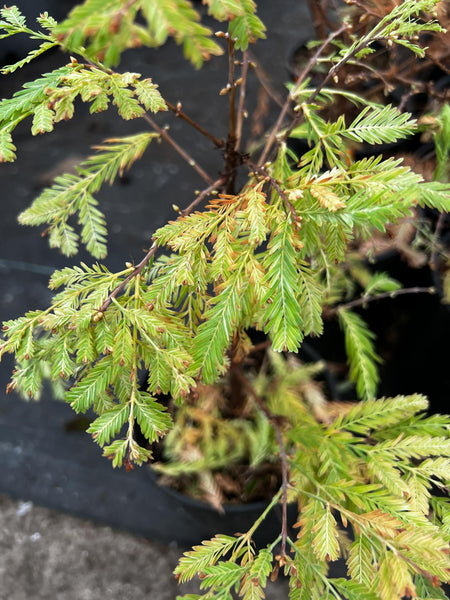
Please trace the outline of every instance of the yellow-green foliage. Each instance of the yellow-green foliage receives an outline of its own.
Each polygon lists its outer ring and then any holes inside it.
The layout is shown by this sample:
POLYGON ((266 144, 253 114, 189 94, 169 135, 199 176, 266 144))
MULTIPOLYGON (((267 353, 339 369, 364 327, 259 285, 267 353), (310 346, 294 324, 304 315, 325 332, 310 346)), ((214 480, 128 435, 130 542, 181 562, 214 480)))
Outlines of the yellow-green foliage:
MULTIPOLYGON (((350 599, 391 600, 408 596, 424 598, 446 598, 437 587, 437 581, 449 578, 447 498, 431 496, 432 481, 443 488, 447 485, 450 471, 450 442, 448 436, 448 420, 443 417, 424 417, 427 400, 420 396, 401 396, 356 404, 353 408, 343 407, 340 417, 328 425, 316 422, 298 396, 296 423, 286 436, 291 471, 289 497, 300 504, 299 534, 288 538, 290 554, 280 566, 290 578, 291 598, 310 599, 342 597, 350 599), (345 558, 350 580, 327 578, 327 567, 341 557, 345 558)), ((202 573, 202 589, 208 589, 212 597, 230 597, 229 591, 235 589, 245 598, 262 591, 260 586, 265 586, 257 578, 249 582, 250 574, 263 567, 267 577, 278 562, 271 556, 278 539, 266 549, 258 550, 247 544, 248 534, 235 538, 216 538, 186 553, 174 571, 181 582, 202 573)), ((292 415, 294 406, 291 401, 287 412, 292 415)), ((256 526, 265 527, 263 518, 256 526)))
POLYGON ((97 260, 106 257, 107 226, 95 194, 139 160, 152 140, 168 141, 209 184, 193 206, 193 193, 175 219, 154 232, 148 253, 139 264, 114 273, 99 263, 64 268, 53 273, 49 286, 55 293, 50 306, 4 323, 0 355, 15 354, 16 366, 8 389, 38 399, 45 379, 78 413, 91 409, 97 414, 88 431, 115 466, 141 464, 151 458, 150 445, 170 431, 166 452, 172 460, 166 472, 198 471, 208 486, 217 468, 242 459, 253 465, 282 460, 287 481, 267 510, 286 495, 299 506, 298 535, 287 537, 288 553, 277 554, 278 537, 267 548, 256 549, 250 541, 255 528, 264 526, 264 514, 247 533, 234 537, 219 535, 186 553, 175 572, 181 582, 201 576, 201 593, 185 597, 230 600, 234 592, 246 600, 261 600, 269 577, 282 569, 289 578, 290 599, 396 600, 404 597, 445 598, 438 583, 448 579, 449 510, 445 496, 432 496, 433 488, 447 489, 449 470, 448 418, 425 416, 428 401, 417 395, 376 400, 378 358, 374 337, 353 305, 343 304, 358 283, 364 290, 361 300, 398 291, 398 283, 383 273, 368 275, 350 246, 410 214, 417 205, 450 211, 450 186, 446 182, 450 121, 447 107, 435 118, 436 181, 427 182, 397 159, 376 156, 354 160, 354 144, 390 144, 417 132, 417 122, 391 105, 380 106, 352 92, 327 85, 348 62, 367 61, 378 45, 399 45, 423 57, 420 34, 442 31, 431 17, 438 0, 400 1, 360 37, 350 26, 339 43, 324 46, 326 70, 322 84, 314 89, 306 74, 288 92, 284 112, 263 141, 265 148, 259 157, 240 150, 244 104, 238 85, 245 85, 248 45, 266 36, 254 0, 204 0, 205 12, 225 30, 216 37, 201 21, 201 12, 188 0, 85 0, 60 24, 45 13, 38 20, 39 30, 30 29, 17 6, 0 8, 0 38, 25 33, 40 44, 27 57, 1 70, 6 76, 55 46, 70 53, 59 68, 27 83, 10 98, 0 100, 0 162, 15 161, 14 129, 28 118, 33 136, 51 132, 60 121, 75 118, 75 99, 88 103, 92 114, 114 107, 120 120, 140 119, 154 131, 105 139, 77 168, 76 174, 60 175, 19 217, 21 224, 48 226, 49 243, 67 255, 76 254, 80 241, 97 260), (151 76, 113 70, 126 48, 163 45, 170 36, 182 47, 185 56, 195 67, 226 50, 230 56, 230 83, 221 91, 230 107, 228 140, 212 140, 225 150, 225 174, 216 182, 173 142, 169 132, 152 121, 160 111, 171 110, 190 120, 163 98, 151 76), (307 335, 321 335, 325 312, 337 314, 345 339, 350 378, 362 403, 339 407, 337 415, 327 412, 312 369, 285 355, 298 351, 307 335), (220 410, 209 411, 192 401, 196 391, 216 384, 251 351, 248 329, 264 331, 273 350, 259 371, 246 370, 252 393, 243 389, 247 417, 222 422, 220 410), (338 96, 359 106, 357 117, 328 119, 326 110, 338 96), (328 578, 328 565, 343 556, 350 579, 328 578), (288 137, 303 139, 309 148, 298 157, 288 146, 288 137), (160 395, 169 394, 180 409, 174 422, 160 395), (233 187, 235 168, 247 174, 238 192, 233 187), (135 441, 136 424, 147 442, 135 441), (292 103, 294 118, 282 121, 292 103), (201 441, 192 454, 192 436, 201 441))

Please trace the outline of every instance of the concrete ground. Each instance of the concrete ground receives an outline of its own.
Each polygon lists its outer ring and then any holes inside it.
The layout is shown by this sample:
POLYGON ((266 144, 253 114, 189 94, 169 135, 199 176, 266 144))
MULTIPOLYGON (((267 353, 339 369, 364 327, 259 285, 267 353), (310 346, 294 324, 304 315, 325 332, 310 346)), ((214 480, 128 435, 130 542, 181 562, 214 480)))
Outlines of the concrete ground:
POLYGON ((176 550, 155 545, 126 533, 113 531, 110 527, 100 526, 44 508, 35 506, 30 502, 14 500, 2 495, 0 501, 0 600, 94 600, 106 598, 110 600, 140 600, 149 599, 168 600, 176 597, 176 583, 171 575, 178 555, 176 550))
MULTIPOLYGON (((197 592, 197 584, 177 585, 172 572, 181 553, 180 549, 153 543, 143 538, 102 526, 23 501, 0 495, 0 600, 174 600, 180 594, 197 592)), ((287 597, 286 581, 278 581, 269 588, 267 595, 268 600, 281 600, 287 597)))

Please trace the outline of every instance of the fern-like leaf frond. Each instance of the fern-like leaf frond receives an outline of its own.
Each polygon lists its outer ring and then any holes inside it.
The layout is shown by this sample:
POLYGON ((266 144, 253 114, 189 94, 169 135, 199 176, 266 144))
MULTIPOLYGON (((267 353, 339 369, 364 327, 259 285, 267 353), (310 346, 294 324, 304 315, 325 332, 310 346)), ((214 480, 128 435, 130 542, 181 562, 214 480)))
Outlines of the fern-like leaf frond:
POLYGON ((228 362, 225 354, 231 341, 233 333, 243 314, 247 315, 248 303, 245 292, 248 286, 248 282, 243 275, 243 270, 245 254, 241 258, 241 268, 234 272, 227 282, 227 286, 210 302, 210 308, 205 312, 204 321, 199 327, 194 340, 194 347, 193 352, 195 369, 200 372, 204 383, 213 383, 224 370, 228 362))
POLYGON ((90 426, 87 432, 92 434, 93 439, 100 445, 103 446, 109 443, 112 437, 116 435, 124 424, 129 419, 130 407, 127 403, 123 405, 119 405, 112 409, 106 412, 95 420, 90 426))
POLYGON ((410 114, 406 113, 401 113, 394 107, 388 105, 382 108, 365 107, 351 124, 348 128, 343 128, 341 132, 343 136, 358 142, 365 142, 373 145, 384 143, 392 143, 414 133, 416 126, 416 122, 410 119, 410 114))
POLYGON ((50 244, 54 247, 59 247, 65 254, 70 255, 76 253, 78 236, 67 222, 72 215, 78 214, 78 220, 82 228, 81 234, 82 240, 91 254, 98 258, 106 257, 106 227, 104 214, 97 208, 97 202, 93 196, 105 181, 112 184, 117 175, 121 176, 137 160, 141 157, 148 145, 158 134, 147 133, 121 138, 107 139, 103 145, 95 147, 99 153, 90 157, 80 164, 77 175, 64 175, 57 177, 54 184, 43 192, 19 217, 19 222, 25 225, 40 225, 45 223, 49 225, 50 244))
POLYGON ((369 537, 363 534, 357 534, 350 547, 347 562, 348 571, 353 580, 364 585, 369 588, 373 579, 374 567, 373 563, 374 557, 373 548, 369 537))
POLYGON ((1 68, 0 71, 3 74, 7 74, 15 72, 17 69, 21 68, 46 52, 57 46, 57 42, 51 41, 43 41, 39 46, 39 47, 29 52, 26 57, 10 65, 6 65, 1 68))
POLYGON ((435 181, 436 182, 426 182, 422 183, 418 190, 418 202, 420 206, 427 206, 443 212, 450 212, 450 183, 443 183, 435 181))
POLYGON ((3 136, 3 160, 13 161, 15 156, 11 149, 11 139, 7 137, 23 119, 33 115, 32 131, 33 135, 45 133, 52 130, 54 123, 72 118, 74 111, 74 102, 77 96, 81 97, 82 101, 91 103, 91 112, 98 112, 106 109, 111 98, 121 117, 126 120, 133 119, 142 116, 147 109, 156 112, 168 109, 155 84, 149 79, 141 79, 140 74, 134 73, 110 73, 93 66, 88 67, 78 64, 74 59, 70 64, 46 74, 35 80, 27 83, 11 97, 0 101, 0 130, 3 136))
POLYGON ((235 16, 230 22, 229 27, 229 32, 235 41, 236 48, 240 50, 245 50, 248 46, 249 43, 253 43, 258 39, 265 38, 265 26, 256 14, 256 3, 252 0, 238 0, 243 10, 243 14, 235 16))
POLYGON ((120 53, 127 48, 135 46, 140 38, 138 28, 134 24, 134 18, 138 9, 135 3, 130 5, 127 10, 123 10, 123 2, 119 0, 107 0, 103 2, 96 0, 87 0, 83 3, 73 8, 66 19, 56 26, 53 34, 59 38, 68 50, 74 52, 79 46, 85 46, 89 58, 103 59, 106 64, 113 65, 119 63, 120 53))
POLYGON ((312 533, 314 534, 313 545, 314 551, 320 561, 336 561, 340 554, 338 538, 337 523, 328 505, 322 508, 321 514, 318 515, 318 520, 312 529, 312 533))
POLYGON ((245 14, 245 10, 242 4, 241 0, 204 0, 204 4, 208 5, 208 13, 216 19, 220 21, 231 19, 237 16, 242 16, 245 14))
POLYGON ((211 38, 211 30, 200 23, 200 18, 197 12, 187 0, 141 0, 141 9, 147 21, 150 43, 149 45, 158 46, 165 42, 168 36, 172 36, 177 44, 182 45, 185 57, 190 60, 193 65, 198 68, 213 55, 221 55, 223 51, 219 45, 211 38))
POLYGON ((16 153, 15 155, 16 148, 13 143, 11 134, 7 130, 3 129, 0 132, 0 163, 5 162, 13 162, 16 158, 16 153))
POLYGON ((138 392, 134 403, 133 410, 135 418, 148 442, 152 443, 165 434, 172 427, 172 421, 170 416, 162 405, 154 400, 150 395, 144 392, 138 392))
POLYGON ((392 427, 407 418, 417 413, 425 411, 428 407, 428 400, 423 396, 418 394, 409 396, 398 396, 394 398, 387 398, 375 400, 368 400, 362 403, 357 403, 344 415, 340 415, 336 420, 331 427, 338 429, 347 429, 359 435, 366 435, 372 430, 392 427))
POLYGON ((219 559, 227 554, 238 542, 238 538, 224 535, 217 535, 210 540, 203 541, 201 545, 194 546, 192 550, 184 553, 179 562, 174 572, 180 584, 195 578, 197 573, 201 573, 207 567, 216 563, 219 559))
POLYGON ((297 350, 303 338, 303 320, 299 309, 298 298, 298 283, 299 277, 296 265, 297 261, 294 242, 295 231, 291 221, 287 220, 280 225, 268 244, 268 250, 265 262, 266 275, 265 279, 268 290, 264 299, 267 307, 265 311, 265 330, 273 340, 273 349, 277 351, 289 350, 293 352, 297 350))
POLYGON ((350 368, 350 379, 356 383, 356 387, 359 397, 366 399, 375 397, 376 388, 379 378, 376 364, 381 360, 376 353, 373 342, 374 336, 360 316, 353 312, 343 309, 338 311, 339 322, 344 332, 347 356, 350 368))

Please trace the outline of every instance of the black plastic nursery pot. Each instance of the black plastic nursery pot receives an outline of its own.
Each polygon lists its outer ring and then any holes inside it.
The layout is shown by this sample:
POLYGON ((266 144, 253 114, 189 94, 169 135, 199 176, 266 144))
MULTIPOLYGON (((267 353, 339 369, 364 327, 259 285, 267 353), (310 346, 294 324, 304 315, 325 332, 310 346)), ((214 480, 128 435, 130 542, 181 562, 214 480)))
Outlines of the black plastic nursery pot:
MULTIPOLYGON (((161 492, 166 495, 169 502, 177 506, 176 513, 167 517, 172 520, 173 531, 183 528, 183 535, 191 546, 197 540, 208 539, 219 533, 231 536, 240 533, 246 533, 260 516, 265 512, 268 506, 268 502, 261 501, 242 504, 223 504, 223 511, 218 510, 206 502, 195 499, 174 490, 169 487, 158 484, 158 476, 150 467, 147 471, 147 475, 151 484, 158 487, 161 492)), ((282 507, 279 502, 267 513, 263 521, 251 538, 258 547, 263 547, 275 541, 280 534, 282 523, 282 507)), ((297 521, 297 508, 295 504, 289 504, 287 512, 288 527, 292 530, 292 525, 297 521)))
MULTIPOLYGON (((247 532, 268 507, 268 503, 263 501, 244 504, 224 504, 222 513, 205 502, 194 499, 165 486, 158 487, 171 500, 176 502, 177 509, 175 514, 168 517, 173 519, 173 526, 182 522, 183 535, 190 536, 189 546, 194 545, 199 535, 201 540, 209 539, 218 534, 234 535, 247 532)), ((282 506, 279 502, 267 513, 263 521, 252 536, 252 541, 257 548, 262 548, 274 542, 280 535, 282 527, 282 506)), ((297 533, 293 527, 298 519, 298 509, 296 503, 288 503, 287 508, 287 523, 289 536, 295 541, 297 533)), ((340 559, 330 565, 330 577, 345 577, 347 573, 344 559, 340 559)), ((156 473, 150 469, 147 473, 154 485, 158 485, 156 473)))
MULTIPOLYGON (((110 461, 102 457, 99 449, 82 429, 76 426, 71 409, 66 405, 48 399, 37 403, 19 405, 22 410, 14 410, 3 402, 0 406, 0 461, 1 467, 0 492, 41 504, 133 532, 153 540, 187 547, 212 537, 218 533, 232 535, 239 532, 245 533, 266 509, 267 503, 257 502, 241 505, 225 505, 223 514, 207 504, 159 485, 157 475, 147 466, 127 472, 123 469, 112 469, 110 461)), ((273 542, 281 531, 281 506, 277 505, 270 511, 254 537, 257 544, 262 545, 273 542)), ((291 525, 296 521, 295 506, 290 506, 288 519, 291 525)))

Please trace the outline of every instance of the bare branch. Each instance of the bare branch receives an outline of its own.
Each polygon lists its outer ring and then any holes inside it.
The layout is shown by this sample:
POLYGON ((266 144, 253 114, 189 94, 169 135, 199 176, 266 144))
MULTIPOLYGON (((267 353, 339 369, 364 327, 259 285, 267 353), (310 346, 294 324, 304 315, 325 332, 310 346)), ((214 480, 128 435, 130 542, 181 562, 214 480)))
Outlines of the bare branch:
POLYGON ((266 92, 269 97, 281 108, 283 105, 283 97, 274 89, 272 87, 270 83, 270 78, 257 61, 255 57, 249 52, 248 57, 250 62, 249 64, 253 69, 262 87, 266 92))
POLYGON ((322 39, 326 36, 326 31, 327 19, 326 12, 321 4, 320 0, 307 0, 307 2, 312 19, 312 23, 315 30, 317 39, 322 39))
POLYGON ((188 123, 198 131, 213 142, 217 148, 223 148, 225 145, 225 141, 217 138, 209 132, 198 123, 182 111, 181 103, 177 103, 176 106, 165 100, 167 106, 175 115, 188 123))
POLYGON ((180 156, 200 175, 200 177, 210 185, 214 183, 212 178, 203 170, 189 154, 178 145, 168 133, 167 131, 155 123, 148 114, 144 114, 142 117, 165 141, 169 143, 180 156))
POLYGON ((156 242, 154 242, 150 249, 142 260, 126 278, 109 294, 107 298, 99 309, 96 316, 98 321, 106 310, 109 306, 114 298, 126 287, 128 283, 136 277, 140 275, 142 271, 149 262, 150 260, 155 254, 158 248, 156 242))
MULTIPOLYGON (((97 320, 101 319, 103 314, 112 302, 128 284, 131 281, 136 277, 140 275, 151 259, 156 253, 158 249, 158 245, 154 241, 150 249, 142 260, 126 278, 110 293, 96 314, 97 320)), ((213 183, 199 194, 195 200, 187 208, 180 212, 179 218, 182 218, 191 212, 205 197, 213 192, 216 188, 220 188, 224 184, 224 179, 222 178, 213 183)))
POLYGON ((255 164, 248 160, 245 161, 245 162, 253 172, 264 177, 272 187, 273 187, 283 200, 285 204, 292 216, 295 224, 299 228, 301 224, 301 218, 297 213, 294 207, 290 201, 287 195, 276 180, 269 174, 265 168, 255 164))
POLYGON ((198 194, 194 201, 190 205, 180 212, 180 217, 184 217, 193 211, 195 207, 197 207, 208 195, 212 194, 216 190, 220 190, 225 183, 226 179, 222 177, 214 182, 213 184, 198 194))
POLYGON ((249 64, 248 55, 247 51, 244 51, 243 56, 240 89, 238 111, 237 112, 237 120, 235 136, 235 151, 239 153, 239 149, 241 140, 244 117, 244 113, 247 77, 249 64))
POLYGON ((288 476, 288 464, 286 448, 284 443, 282 431, 280 424, 280 419, 270 411, 243 373, 240 373, 240 378, 243 386, 256 404, 265 415, 274 429, 276 438, 280 449, 280 456, 282 479, 282 513, 281 536, 281 544, 280 555, 283 559, 286 555, 286 545, 288 536, 287 519, 287 492, 289 483, 288 476))
MULTIPOLYGON (((289 94, 283 106, 273 129, 268 139, 258 162, 258 166, 260 166, 264 163, 281 128, 291 103, 295 99, 295 95, 301 85, 311 70, 316 64, 323 51, 326 47, 333 39, 341 34, 347 27, 346 25, 342 25, 339 29, 331 33, 311 58, 307 65, 298 79, 294 88, 289 94)), ((321 90, 330 77, 328 75, 321 84, 320 88, 321 90)))
POLYGON ((235 67, 235 55, 234 42, 229 35, 228 38, 228 58, 229 68, 228 79, 229 99, 229 140, 236 140, 236 90, 235 67))
POLYGON ((391 298, 391 299, 401 295, 405 295, 421 293, 435 294, 436 292, 435 287, 412 287, 395 290, 390 292, 385 292, 370 296, 364 296, 344 304, 341 304, 326 313, 334 315, 341 310, 350 309, 368 304, 368 303, 384 299, 391 298))

